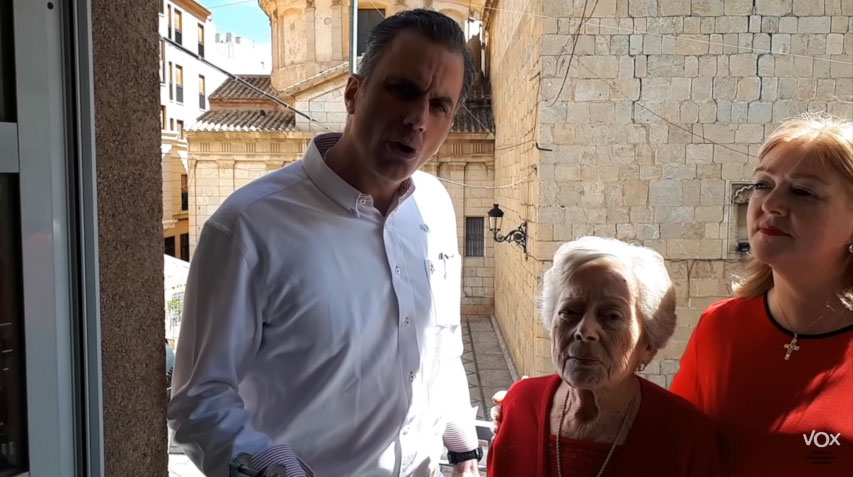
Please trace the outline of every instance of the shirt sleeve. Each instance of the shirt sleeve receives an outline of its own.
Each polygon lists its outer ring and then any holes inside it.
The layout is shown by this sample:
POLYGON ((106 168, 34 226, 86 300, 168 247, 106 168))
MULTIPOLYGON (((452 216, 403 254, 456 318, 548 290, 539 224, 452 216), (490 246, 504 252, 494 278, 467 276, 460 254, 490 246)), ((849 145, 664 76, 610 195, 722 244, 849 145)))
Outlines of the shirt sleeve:
MULTIPOLYGON (((444 445, 449 451, 458 452, 466 452, 475 449, 479 446, 473 409, 471 406, 467 375, 461 357, 463 350, 461 320, 459 315, 461 311, 458 306, 453 309, 456 314, 453 321, 461 324, 454 330, 453 345, 447 347, 443 357, 443 366, 440 372, 447 376, 447 389, 449 393, 448 409, 446 409, 447 423, 443 437, 444 445)), ((455 250, 458 250, 458 243, 455 232, 456 231, 455 214, 452 203, 447 195, 447 216, 452 223, 448 230, 453 231, 451 241, 455 250)), ((458 268, 458 276, 452 277, 460 286, 455 289, 454 293, 461 295, 461 283, 462 267, 458 268)), ((459 296, 454 297, 442 297, 446 299, 452 299, 459 304, 459 296)))
POLYGON ((451 408, 447 410, 448 416, 446 429, 442 438, 447 449, 454 452, 465 452, 473 450, 479 446, 476 430, 476 426, 472 408, 470 402, 467 377, 460 355, 448 357, 447 371, 449 380, 448 390, 451 394, 449 402, 451 408))
POLYGON ((705 317, 703 315, 693 332, 689 340, 686 348, 680 361, 680 366, 679 370, 674 377, 670 387, 670 391, 690 402, 700 410, 704 410, 702 400, 702 396, 700 391, 697 354, 698 356, 698 344, 701 326, 705 317))
MULTIPOLYGON (((238 454, 258 455, 274 446, 271 437, 254 429, 251 417, 238 393, 238 386, 260 345, 262 325, 262 298, 258 281, 243 252, 237 247, 230 231, 207 222, 203 230, 190 268, 184 299, 184 307, 173 378, 173 392, 167 415, 176 442, 182 446, 186 454, 208 477, 228 477, 230 461, 238 454)), ((289 448, 278 450, 275 459, 268 460, 268 464, 297 460, 289 448)), ((290 476, 304 476, 298 467, 290 476)))

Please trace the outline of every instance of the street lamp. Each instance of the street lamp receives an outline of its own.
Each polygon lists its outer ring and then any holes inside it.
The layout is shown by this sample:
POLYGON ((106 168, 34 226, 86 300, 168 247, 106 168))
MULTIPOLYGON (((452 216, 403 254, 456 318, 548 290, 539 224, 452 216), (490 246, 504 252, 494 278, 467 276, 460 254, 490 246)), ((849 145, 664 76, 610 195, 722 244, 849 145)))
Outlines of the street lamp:
POLYGON ((489 227, 493 235, 495 242, 510 242, 522 247, 526 260, 528 256, 527 251, 527 221, 522 222, 517 229, 512 230, 505 235, 501 235, 500 232, 504 212, 499 208, 498 204, 494 204, 494 207, 488 212, 489 222, 489 227))

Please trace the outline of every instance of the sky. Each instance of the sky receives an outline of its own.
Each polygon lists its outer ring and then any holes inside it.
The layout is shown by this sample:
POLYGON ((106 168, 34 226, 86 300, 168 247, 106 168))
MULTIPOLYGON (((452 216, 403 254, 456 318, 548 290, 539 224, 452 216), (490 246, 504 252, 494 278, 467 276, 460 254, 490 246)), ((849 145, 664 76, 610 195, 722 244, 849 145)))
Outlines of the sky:
POLYGON ((251 39, 258 43, 271 43, 269 19, 259 6, 257 0, 196 0, 212 12, 213 21, 216 26, 216 31, 223 34, 229 32, 239 36, 251 39))

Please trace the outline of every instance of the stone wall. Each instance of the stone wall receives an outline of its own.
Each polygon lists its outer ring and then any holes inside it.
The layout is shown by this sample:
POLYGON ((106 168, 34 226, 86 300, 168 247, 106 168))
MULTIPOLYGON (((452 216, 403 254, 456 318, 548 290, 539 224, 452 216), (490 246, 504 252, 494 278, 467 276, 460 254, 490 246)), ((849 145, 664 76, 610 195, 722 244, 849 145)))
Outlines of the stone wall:
POLYGON ((529 223, 529 258, 525 259, 521 249, 515 245, 506 243, 494 244, 495 278, 495 317, 506 340, 508 349, 519 372, 532 375, 536 366, 534 344, 538 347, 545 335, 536 317, 535 297, 538 292, 538 278, 540 274, 540 261, 547 253, 539 242, 550 232, 542 224, 543 215, 539 207, 539 187, 536 178, 542 176, 533 173, 541 158, 534 144, 539 140, 537 114, 539 95, 539 75, 542 25, 540 0, 512 0, 499 2, 500 11, 492 12, 487 29, 486 47, 489 53, 489 76, 492 87, 493 107, 496 125, 495 154, 495 187, 501 187, 527 178, 531 179, 515 186, 495 190, 494 199, 505 213, 503 221, 503 233, 513 229, 526 219, 529 223))
MULTIPOLYGON (((158 3, 152 0, 95 0, 91 5, 97 195, 98 257, 103 404, 104 476, 167 477, 167 448, 163 300, 162 181, 159 150, 160 146, 157 19, 158 3)), ((35 442, 33 457, 37 459, 54 458, 41 452, 35 442)), ((65 474, 75 473, 71 468, 65 474)))
MULTIPOLYGON (((853 2, 834 0, 601 0, 591 19, 580 29, 570 69, 568 58, 584 2, 542 0, 542 18, 499 13, 491 30, 492 83, 496 94, 497 150, 516 132, 518 120, 529 108, 529 92, 512 94, 512 86, 538 71, 520 48, 541 42, 541 95, 536 106, 539 144, 554 151, 539 152, 537 233, 533 233, 535 255, 544 267, 558 244, 585 235, 611 236, 649 246, 663 253, 678 285, 680 325, 671 343, 645 372, 663 385, 670 382, 689 334, 705 306, 730 294, 731 273, 741 256, 736 250, 744 207, 731 201, 739 184, 749 181, 761 141, 782 119, 807 111, 825 111, 850 118, 853 114, 853 32, 853 2), (534 30, 541 20, 541 35, 534 30)), ((497 253, 497 316, 521 372, 539 374, 552 372, 546 338, 536 331, 536 341, 523 323, 535 321, 529 298, 510 293, 508 278, 531 274, 530 265, 510 258, 512 250, 504 249, 508 259, 497 253), (526 356, 533 352, 537 366, 531 366, 526 356)), ((520 171, 503 172, 524 160, 496 152, 497 182, 520 175, 520 171)), ((515 213, 518 198, 503 193, 498 200, 515 213)), ((520 10, 522 2, 500 2, 501 9, 520 10)), ((531 287, 515 285, 521 293, 530 294, 531 287)))
POLYGON ((344 131, 348 115, 344 99, 344 91, 349 75, 345 74, 320 86, 300 94, 293 103, 293 107, 311 117, 316 121, 311 121, 300 115, 296 115, 296 125, 298 130, 306 131, 325 132, 327 128, 336 131, 344 131))
MULTIPOLYGON (((350 2, 346 0, 260 0, 259 5, 271 20, 271 27, 273 63, 272 82, 276 89, 283 90, 295 83, 347 61, 349 57, 350 32, 350 2)), ((455 19, 464 28, 464 20, 476 13, 481 0, 469 4, 470 8, 456 1, 426 0, 373 0, 359 5, 360 9, 375 9, 383 11, 387 17, 406 9, 425 8, 441 11, 455 19)))
POLYGON ((198 237, 205 222, 219 207, 229 195, 252 180, 301 158, 313 134, 305 133, 190 132, 188 133, 189 155, 189 214, 190 252, 192 256, 198 241, 198 237))

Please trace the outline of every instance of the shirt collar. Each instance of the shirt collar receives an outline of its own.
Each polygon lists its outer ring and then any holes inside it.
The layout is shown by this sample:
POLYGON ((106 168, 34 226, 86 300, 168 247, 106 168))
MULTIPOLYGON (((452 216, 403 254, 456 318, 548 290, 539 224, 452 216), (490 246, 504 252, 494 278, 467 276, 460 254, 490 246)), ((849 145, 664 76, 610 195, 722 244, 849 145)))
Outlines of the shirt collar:
MULTIPOLYGON (((326 195, 347 212, 358 217, 363 210, 365 206, 373 208, 372 196, 360 192, 341 178, 325 164, 325 155, 341 138, 342 134, 337 132, 319 134, 311 142, 303 160, 305 169, 312 182, 326 195)), ((412 179, 408 178, 402 183, 398 192, 398 201, 389 209, 389 213, 413 194, 415 187, 412 179)))

